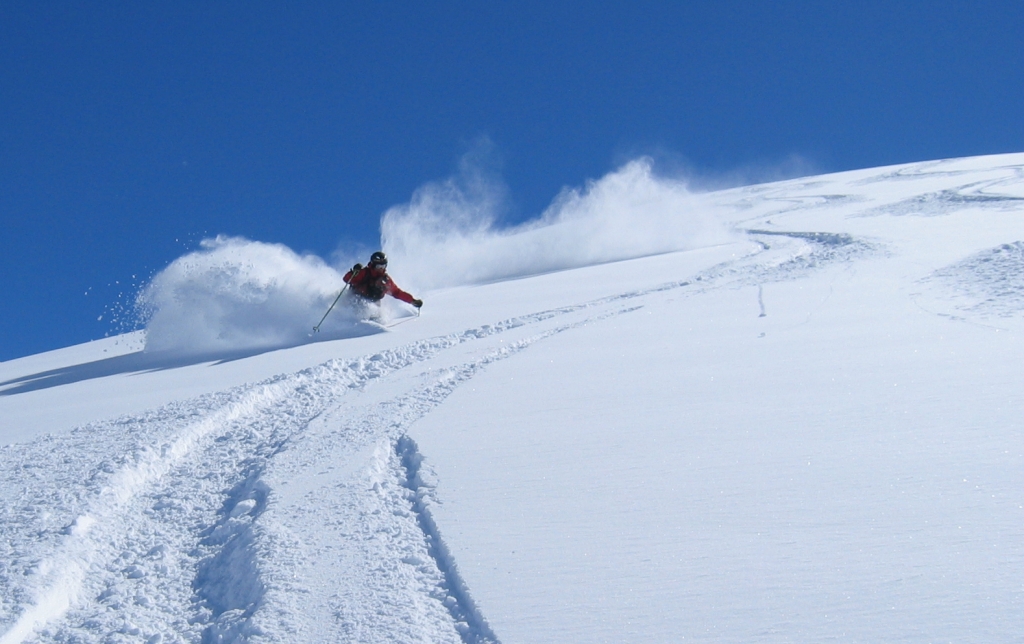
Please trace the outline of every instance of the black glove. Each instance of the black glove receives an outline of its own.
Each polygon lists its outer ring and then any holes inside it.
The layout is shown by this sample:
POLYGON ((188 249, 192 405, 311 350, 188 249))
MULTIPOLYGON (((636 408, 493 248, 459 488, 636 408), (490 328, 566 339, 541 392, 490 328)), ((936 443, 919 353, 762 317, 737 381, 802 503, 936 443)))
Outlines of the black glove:
POLYGON ((360 263, 356 263, 352 268, 351 272, 355 273, 360 271, 363 267, 360 263))
POLYGON ((412 305, 418 309, 422 307, 423 303, 423 301, 419 299, 413 299, 411 302, 412 305))

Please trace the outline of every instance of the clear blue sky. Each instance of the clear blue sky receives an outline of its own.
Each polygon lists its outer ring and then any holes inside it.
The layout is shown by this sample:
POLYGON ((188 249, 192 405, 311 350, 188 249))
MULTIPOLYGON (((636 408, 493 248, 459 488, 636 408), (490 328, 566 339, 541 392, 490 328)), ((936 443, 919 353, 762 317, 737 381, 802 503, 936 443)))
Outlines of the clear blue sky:
POLYGON ((561 188, 599 177, 630 156, 651 152, 702 175, 724 174, 743 168, 779 165, 796 155, 822 172, 954 156, 1024 151, 1024 1, 964 2, 733 2, 338 2, 36 2, 13 0, 0 4, 0 224, 3 312, 0 328, 0 361, 104 336, 123 287, 153 273, 210 234, 240 235, 326 256, 340 245, 375 246, 380 214, 425 182, 448 176, 472 141, 488 136, 511 196, 514 220, 539 214, 561 188))

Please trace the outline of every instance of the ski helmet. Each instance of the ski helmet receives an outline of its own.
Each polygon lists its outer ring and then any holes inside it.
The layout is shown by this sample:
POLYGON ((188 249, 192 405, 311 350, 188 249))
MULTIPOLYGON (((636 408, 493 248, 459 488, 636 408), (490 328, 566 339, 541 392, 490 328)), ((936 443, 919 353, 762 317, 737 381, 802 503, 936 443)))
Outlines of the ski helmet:
POLYGON ((386 257, 384 253, 380 251, 372 253, 369 264, 377 266, 386 267, 388 262, 386 257))

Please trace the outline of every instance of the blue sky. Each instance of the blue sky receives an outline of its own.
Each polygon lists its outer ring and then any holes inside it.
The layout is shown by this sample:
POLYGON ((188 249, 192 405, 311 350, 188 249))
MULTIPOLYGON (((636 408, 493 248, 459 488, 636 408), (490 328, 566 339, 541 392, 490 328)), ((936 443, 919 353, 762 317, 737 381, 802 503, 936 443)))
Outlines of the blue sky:
POLYGON ((376 246, 381 212, 408 199, 418 186, 451 175, 462 155, 483 139, 490 142, 490 165, 508 187, 510 223, 541 213, 561 187, 600 177, 629 158, 651 153, 662 170, 711 179, 763 179, 790 172, 840 170, 937 158, 1024 151, 1024 2, 561 2, 257 2, 8 2, 0 4, 0 259, 4 312, 0 326, 0 361, 104 336, 135 285, 207 237, 221 233, 277 243, 328 257, 335 249, 376 246))

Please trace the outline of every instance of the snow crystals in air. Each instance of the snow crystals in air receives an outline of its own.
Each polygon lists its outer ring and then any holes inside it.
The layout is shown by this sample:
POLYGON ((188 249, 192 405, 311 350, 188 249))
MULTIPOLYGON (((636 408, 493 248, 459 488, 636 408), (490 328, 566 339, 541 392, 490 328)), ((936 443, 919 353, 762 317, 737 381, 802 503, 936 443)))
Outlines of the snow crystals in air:
POLYGON ((565 189, 539 218, 511 228, 497 226, 501 202, 496 188, 468 170, 462 177, 420 187, 409 204, 391 208, 382 218, 382 240, 396 266, 403 266, 413 277, 415 287, 430 288, 480 283, 712 245, 732 239, 725 226, 708 214, 682 181, 655 176, 650 159, 643 158, 631 162, 582 189, 565 189))
POLYGON ((340 275, 316 257, 298 255, 283 245, 260 243, 239 238, 220 237, 201 242, 201 248, 178 259, 154 277, 139 296, 139 305, 146 319, 147 350, 201 353, 294 345, 303 340, 331 299, 331 288, 340 289, 340 275))

